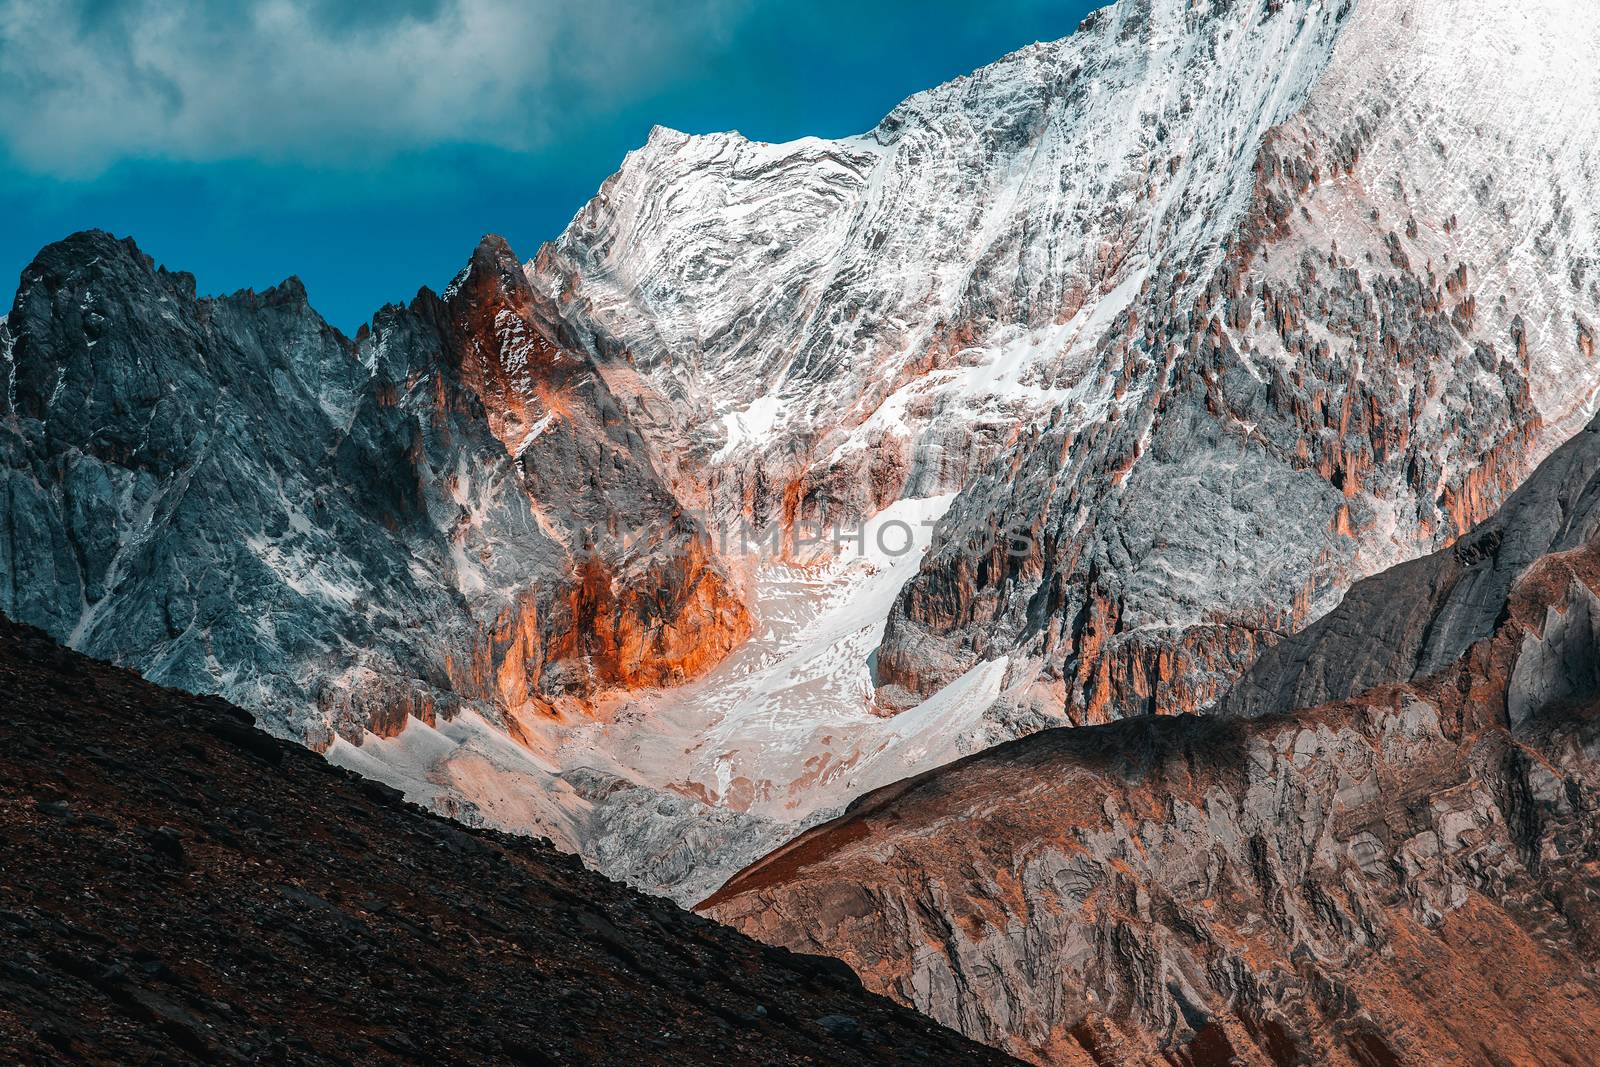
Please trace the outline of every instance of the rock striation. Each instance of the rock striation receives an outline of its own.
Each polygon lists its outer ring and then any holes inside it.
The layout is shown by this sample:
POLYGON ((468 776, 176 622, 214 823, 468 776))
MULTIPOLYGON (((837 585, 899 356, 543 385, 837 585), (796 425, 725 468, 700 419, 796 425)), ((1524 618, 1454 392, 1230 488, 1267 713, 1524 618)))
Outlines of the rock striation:
POLYGON ((1482 518, 1593 411, 1600 372, 1590 355, 1600 293, 1590 250, 1600 231, 1592 185, 1600 159, 1600 82, 1586 57, 1599 42, 1594 23, 1563 0, 1510 7, 1465 0, 1125 0, 1094 14, 1073 37, 1024 49, 966 77, 910 98, 863 137, 764 145, 730 134, 688 136, 659 128, 528 270, 606 374, 627 382, 641 412, 706 489, 715 521, 781 522, 875 512, 891 501, 959 491, 921 570, 896 603, 875 665, 885 707, 916 704, 983 663, 1008 659, 1008 686, 992 717, 1024 729, 1046 717, 1078 723, 1210 707, 1263 649, 1329 610, 1355 579, 1448 543, 1482 518))
POLYGON ((734 878, 701 909, 769 942, 844 957, 868 984, 980 1039, 1040 1064, 1455 1064, 1584 1062, 1600 1032, 1600 975, 1592 965, 1600 919, 1591 893, 1600 853, 1593 813, 1600 804, 1600 666, 1594 621, 1600 575, 1600 421, 1554 453, 1500 511, 1447 549, 1358 583, 1333 614, 1265 654, 1235 689, 1231 716, 1137 717, 1102 726, 1046 731, 863 797, 845 817, 811 831, 734 878))
MULTIPOLYGON (((1062 707, 1072 722, 1209 708, 1260 651, 1329 610, 1356 578, 1451 541, 1480 520, 1593 411, 1597 373, 1577 335, 1600 303, 1587 245, 1600 230, 1600 214, 1586 188, 1600 155, 1600 85, 1577 57, 1593 26, 1571 27, 1571 7, 1553 2, 1515 11, 1437 0, 1361 0, 1337 6, 1338 28, 1316 76, 1293 111, 1250 149, 1249 193, 1234 213, 1194 210, 1210 228, 1202 245, 1160 245, 1138 293, 1099 336, 1091 373, 1116 400, 1102 416, 1083 421, 1058 410, 963 490, 922 570, 896 606, 880 661, 886 680, 927 692, 979 659, 1003 653, 1038 666, 1037 685, 1016 695, 1023 706, 1062 707), (1017 553, 1002 532, 1018 526, 1028 535, 1017 553)), ((1327 15, 1333 4, 1117 5, 1103 20, 1158 43, 1179 32, 1159 17, 1270 24, 1327 15)))
POLYGON ((26 271, 9 320, 11 387, 5 412, 4 608, 95 656, 133 664, 157 681, 227 696, 258 709, 274 730, 325 748, 335 734, 394 733, 409 714, 428 722, 466 700, 506 715, 614 686, 681 679, 701 671, 745 635, 745 611, 712 561, 707 537, 682 512, 600 380, 580 357, 558 349, 509 248, 488 238, 442 298, 425 291, 410 305, 384 308, 353 342, 324 324, 295 280, 265 293, 197 300, 191 276, 160 270, 131 243, 88 232, 46 249, 26 271))

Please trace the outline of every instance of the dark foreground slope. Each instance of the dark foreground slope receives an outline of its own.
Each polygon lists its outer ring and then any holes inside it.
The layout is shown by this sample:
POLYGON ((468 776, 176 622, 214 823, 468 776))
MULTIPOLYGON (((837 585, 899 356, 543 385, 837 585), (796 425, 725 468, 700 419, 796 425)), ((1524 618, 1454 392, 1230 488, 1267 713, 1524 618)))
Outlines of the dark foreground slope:
POLYGON ((1240 689, 1239 716, 1147 718, 1035 735, 862 798, 844 818, 811 831, 734 878, 702 909, 774 944, 841 955, 867 983, 971 1034, 1039 1063, 1387 1067, 1590 1064, 1600 1043, 1600 631, 1600 420, 1549 459, 1500 512, 1447 550, 1357 584, 1338 611, 1260 662, 1240 689))
POLYGON ((862 989, 842 964, 778 950, 601 878, 538 841, 468 830, 404 804, 383 787, 352 778, 308 751, 256 732, 247 715, 218 700, 179 694, 60 648, 38 631, 0 619, 0 1063, 655 1063, 1002 1062, 1002 1057, 862 989))

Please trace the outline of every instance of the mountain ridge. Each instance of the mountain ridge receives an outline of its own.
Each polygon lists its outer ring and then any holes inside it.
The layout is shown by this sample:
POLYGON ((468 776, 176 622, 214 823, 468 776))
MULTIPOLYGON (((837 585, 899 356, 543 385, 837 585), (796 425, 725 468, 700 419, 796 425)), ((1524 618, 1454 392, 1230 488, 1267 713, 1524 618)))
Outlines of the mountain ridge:
POLYGON ((733 878, 699 909, 773 943, 841 954, 869 985, 1015 1055, 1041 1063, 1459 1064, 1580 1062, 1600 1027, 1600 978, 1589 960, 1598 926, 1589 891, 1600 857, 1591 817, 1600 785, 1600 685, 1594 621, 1600 578, 1600 419, 1548 459, 1502 510, 1456 546, 1364 579, 1334 613, 1259 660, 1246 677, 1247 715, 1151 717, 1039 732, 864 796, 840 819, 813 829, 733 878), (1403 640, 1390 661, 1358 655, 1394 635, 1428 634, 1442 652, 1421 668, 1403 640))
MULTIPOLYGON (((92 655, 137 666, 155 680, 200 692, 220 692, 253 709, 268 729, 329 751, 443 725, 462 734, 433 756, 411 793, 462 819, 550 836, 576 852, 589 844, 586 823, 617 789, 601 780, 580 794, 542 757, 528 730, 583 712, 583 700, 627 680, 685 677, 743 632, 743 608, 723 592, 703 534, 677 507, 603 386, 581 360, 560 360, 513 258, 490 241, 449 300, 424 289, 410 304, 385 307, 351 340, 316 317, 297 285, 200 301, 189 275, 161 272, 131 244, 89 232, 48 248, 26 274, 8 321, 10 390, 0 428, 5 506, 0 516, 0 606, 92 655), (522 417, 490 388, 507 360, 536 373, 563 414, 513 454, 495 433, 522 417), (615 536, 638 528, 641 511, 663 514, 644 540, 615 536)), ((704 833, 749 835, 758 829, 733 817, 704 833)))

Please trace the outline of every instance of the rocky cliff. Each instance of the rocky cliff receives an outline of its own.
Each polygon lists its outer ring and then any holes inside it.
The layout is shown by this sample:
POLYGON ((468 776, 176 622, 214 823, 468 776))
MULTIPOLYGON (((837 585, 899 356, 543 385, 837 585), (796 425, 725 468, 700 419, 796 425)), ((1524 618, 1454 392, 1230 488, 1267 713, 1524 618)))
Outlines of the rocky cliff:
MULTIPOLYGON (((1377 685, 1418 680, 1449 670, 1477 643, 1495 636, 1504 623, 1507 605, 1519 585, 1549 560, 1585 552, 1600 530, 1600 427, 1593 423, 1556 451, 1498 512, 1446 550, 1396 567, 1379 580, 1357 584, 1334 611, 1264 654, 1229 693, 1221 710, 1236 716, 1268 715, 1351 697, 1377 685)), ((1571 644, 1558 658, 1579 677, 1590 668, 1579 644, 1571 644)), ((1517 723, 1528 716, 1529 696, 1520 680, 1507 711, 1517 723)))
POLYGON ((1600 424, 1562 447, 1499 512, 1448 549, 1359 583, 1336 612, 1260 660, 1236 691, 1241 717, 1152 717, 1038 734, 864 797, 846 817, 812 831, 741 874, 703 905, 705 911, 775 944, 840 954, 868 984, 978 1038, 1040 1063, 1479 1064, 1584 1062, 1600 1032, 1600 976, 1592 965, 1600 922, 1591 891, 1600 862, 1600 667, 1594 622, 1600 579, 1600 424))
POLYGON ((653 470, 649 452, 583 358, 558 348, 509 249, 488 239, 442 299, 425 291, 408 307, 385 307, 353 342, 325 325, 294 280, 266 293, 198 300, 190 276, 159 270, 130 243, 90 232, 46 249, 26 271, 9 320, 11 386, 5 410, 4 608, 95 655, 136 665, 154 679, 202 692, 221 692, 261 710, 275 729, 325 748, 333 733, 394 732, 409 713, 426 720, 466 699, 509 713, 614 686, 697 674, 745 635, 745 611, 710 560, 709 544, 653 470))
MULTIPOLYGON (((1450 541, 1481 519, 1593 410, 1597 371, 1585 341, 1600 304, 1589 248, 1600 225, 1589 183, 1600 160, 1600 84, 1578 57, 1595 30, 1563 2, 1520 7, 1434 0, 1363 0, 1338 6, 1338 34, 1302 102, 1251 148, 1249 195, 1231 216, 1192 206, 1211 226, 1202 256, 1159 245, 1139 293, 1100 334, 1090 374, 1114 400, 1102 417, 1084 421, 1058 409, 965 489, 887 628, 884 679, 927 692, 979 659, 1004 654, 1038 669, 1038 685, 1015 696, 1024 707, 1063 708, 1073 722, 1208 708, 1260 651, 1329 609, 1355 578, 1450 541), (1005 531, 1025 531, 1020 551, 1005 531)), ((1101 16, 1123 32, 1167 39, 1174 20, 1291 24, 1328 13, 1333 4, 1118 5, 1101 16)), ((1192 154, 1156 124, 1150 135, 1180 168, 1192 154)))

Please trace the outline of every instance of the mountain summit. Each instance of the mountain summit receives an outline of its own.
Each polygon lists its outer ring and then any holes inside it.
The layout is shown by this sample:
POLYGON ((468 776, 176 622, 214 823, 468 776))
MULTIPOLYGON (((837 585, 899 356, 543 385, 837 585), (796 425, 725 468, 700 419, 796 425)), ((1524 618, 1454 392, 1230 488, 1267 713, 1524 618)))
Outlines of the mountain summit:
POLYGON ((909 99, 864 137, 773 145, 657 130, 529 271, 592 350, 625 359, 677 419, 676 440, 719 513, 782 518, 872 514, 894 500, 959 492, 920 572, 896 600, 875 679, 898 706, 931 695, 981 662, 1008 659, 1003 715, 1080 722, 1208 707, 1261 648, 1326 611, 1354 579, 1453 539, 1488 511, 1594 408, 1597 207, 1588 190, 1600 158, 1600 81, 1585 57, 1598 42, 1595 25, 1563 0, 1511 6, 1474 0, 1130 0, 1099 11, 1071 38, 1025 49, 967 77, 909 99))

